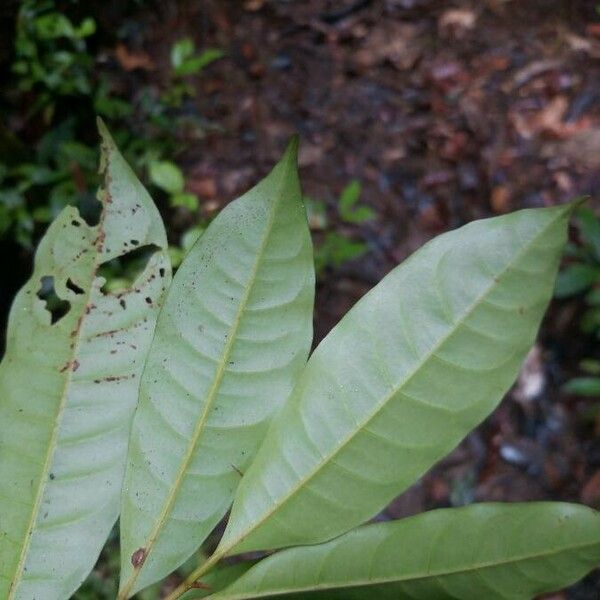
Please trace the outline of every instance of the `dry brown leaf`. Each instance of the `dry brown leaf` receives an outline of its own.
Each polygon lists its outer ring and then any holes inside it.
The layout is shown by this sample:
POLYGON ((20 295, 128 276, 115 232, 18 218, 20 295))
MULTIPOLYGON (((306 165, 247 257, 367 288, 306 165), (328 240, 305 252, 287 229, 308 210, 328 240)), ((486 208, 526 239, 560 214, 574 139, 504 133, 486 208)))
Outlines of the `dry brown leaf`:
POLYGON ((374 28, 366 38, 361 48, 355 53, 354 58, 360 68, 369 68, 388 61, 399 70, 406 70, 412 68, 420 56, 422 50, 418 41, 419 28, 411 24, 393 22, 389 22, 374 28))
POLYGON ((119 63, 120 63, 124 70, 129 71, 137 69, 141 69, 150 71, 155 69, 155 65, 150 56, 143 51, 135 52, 130 50, 123 44, 119 43, 115 49, 115 55, 119 63))
POLYGON ((507 186, 499 185, 492 189, 490 197, 490 204, 495 214, 503 214, 509 212, 511 209, 511 193, 507 186))
POLYGON ((448 9, 442 13, 438 21, 438 29, 443 30, 452 29, 456 34, 460 34, 472 29, 473 29, 476 23, 477 17, 474 11, 467 9, 448 9))
POLYGON ((573 122, 564 122, 563 120, 567 112, 569 105, 568 99, 562 95, 554 97, 543 109, 532 115, 527 116, 516 112, 511 113, 511 120, 514 127, 520 136, 526 139, 530 139, 537 135, 545 134, 555 138, 565 139, 586 129, 591 126, 591 121, 589 117, 585 117, 573 122))

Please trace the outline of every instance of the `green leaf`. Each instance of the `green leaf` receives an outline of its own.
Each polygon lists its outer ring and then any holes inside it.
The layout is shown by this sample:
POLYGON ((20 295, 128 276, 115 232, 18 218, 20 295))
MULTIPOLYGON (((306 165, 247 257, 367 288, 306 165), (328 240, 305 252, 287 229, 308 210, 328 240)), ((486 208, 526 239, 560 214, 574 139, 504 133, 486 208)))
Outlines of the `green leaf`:
POLYGON ((330 265, 338 267, 349 261, 363 256, 368 251, 368 247, 363 241, 356 241, 336 232, 328 232, 323 243, 319 249, 320 261, 317 261, 320 267, 330 265))
POLYGON ((587 207, 579 207, 576 213, 576 217, 583 240, 591 249, 596 260, 600 262, 600 217, 595 214, 594 211, 587 207))
POLYGON ((248 468, 274 411, 285 401, 306 361, 311 343, 314 278, 311 243, 296 170, 296 142, 268 177, 218 215, 186 257, 178 271, 157 324, 156 333, 141 384, 139 406, 132 429, 129 460, 124 489, 121 526, 122 572, 120 597, 126 597, 171 572, 197 548, 228 510, 242 473, 248 468))
POLYGON ((339 210, 341 218, 348 223, 361 223, 373 219, 376 215, 375 211, 369 207, 365 206, 356 206, 361 194, 362 186, 358 180, 353 180, 345 187, 341 194, 339 201, 339 210))
POLYGON ((76 37, 76 32, 70 20, 65 16, 57 12, 53 12, 39 17, 35 19, 35 24, 37 36, 41 39, 71 38, 76 37))
POLYGON ((349 209, 353 207, 359 200, 362 189, 361 182, 355 179, 350 182, 343 190, 340 196, 339 204, 341 209, 349 209))
POLYGON ((137 399, 137 389, 145 356, 153 334, 155 319, 170 277, 166 236, 157 208, 118 152, 105 128, 101 126, 103 153, 101 169, 105 176, 105 186, 98 195, 103 207, 99 224, 90 228, 73 207, 66 208, 48 230, 37 251, 33 275, 17 296, 10 314, 6 354, 0 368, 0 598, 12 600, 69 598, 92 568, 118 514, 121 482, 124 472, 129 426, 137 399), (102 293, 104 279, 96 275, 103 264, 130 251, 133 240, 139 246, 151 245, 156 249, 134 286, 118 297, 102 293))
POLYGON ((583 263, 576 263, 568 266, 560 272, 556 280, 555 295, 558 298, 564 298, 578 294, 588 289, 595 281, 600 279, 600 269, 596 266, 583 263))
POLYGON ((224 56, 224 52, 215 48, 207 48, 197 56, 193 56, 195 51, 195 44, 191 38, 187 37, 179 40, 172 46, 170 60, 171 58, 171 64, 174 69, 175 75, 180 76, 195 74, 199 72, 208 65, 224 56))
POLYGON ((475 222, 432 240, 385 278, 351 310, 314 351, 288 403, 277 418, 238 489, 228 525, 216 556, 246 551, 323 542, 369 519, 450 451, 474 427, 493 410, 515 378, 534 337, 551 294, 572 205, 546 209, 526 210, 501 217, 475 222))
POLYGON ((187 193, 183 192, 174 194, 170 199, 171 206, 176 207, 182 207, 192 212, 198 211, 199 205, 199 201, 198 196, 192 193, 187 193))
POLYGON ((597 397, 600 396, 600 377, 578 377, 570 380, 563 386, 563 390, 568 393, 583 396, 597 397))
POLYGON ((585 299, 586 303, 593 306, 600 306, 600 287, 591 290, 586 294, 585 299))
POLYGON ((456 509, 437 510, 394 522, 382 523, 359 528, 326 544, 285 550, 263 560, 222 591, 211 596, 215 600, 242 600, 254 598, 289 599, 320 598, 331 600, 358 600, 372 598, 383 600, 529 600, 539 594, 555 591, 571 584, 600 564, 600 515, 587 507, 570 504, 545 502, 521 504, 482 504, 456 509))
POLYGON ((177 165, 169 161, 152 161, 149 166, 149 176, 152 183, 164 191, 172 195, 179 194, 183 192, 185 182, 183 174, 177 165))
POLYGON ((594 306, 587 309, 583 314, 581 318, 580 325, 581 331, 589 335, 593 334, 596 331, 600 333, 600 306, 594 306))
POLYGON ((600 375, 600 360, 590 359, 583 359, 579 364, 579 368, 583 371, 589 374, 594 375, 600 375))
POLYGON ((192 39, 187 37, 178 40, 172 45, 170 57, 171 64, 173 68, 178 69, 184 62, 184 61, 192 56, 195 50, 195 45, 192 39))
POLYGON ((75 32, 77 37, 82 38, 88 37, 92 35, 96 32, 96 23, 94 19, 90 17, 86 17, 80 24, 77 28, 75 32))
POLYGON ((224 52, 215 48, 208 48, 199 55, 186 59, 181 65, 176 68, 175 73, 178 76, 183 76, 197 74, 210 64, 218 60, 224 56, 224 52))

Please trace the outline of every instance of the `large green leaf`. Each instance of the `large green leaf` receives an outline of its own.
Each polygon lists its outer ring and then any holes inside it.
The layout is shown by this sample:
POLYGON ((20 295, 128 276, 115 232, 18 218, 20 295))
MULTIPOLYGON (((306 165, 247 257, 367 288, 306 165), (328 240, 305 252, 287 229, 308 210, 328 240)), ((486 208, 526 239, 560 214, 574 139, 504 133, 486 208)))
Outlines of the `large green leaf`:
POLYGON ((314 277, 311 242, 296 169, 296 145, 295 141, 269 176, 221 212, 186 257, 175 278, 158 321, 155 336, 141 384, 140 403, 132 429, 129 461, 124 488, 121 527, 122 568, 120 596, 125 597, 171 572, 197 548, 228 510, 241 476, 251 462, 272 414, 287 398, 307 358, 311 342, 314 277))
POLYGON ((424 246, 365 296, 342 320, 313 353, 287 405, 278 416, 239 487, 228 525, 217 554, 323 542, 369 519, 446 454, 495 407, 513 381, 532 342, 551 294, 572 206, 527 210, 492 219, 477 221, 439 237, 424 246))
POLYGON ((37 251, 33 275, 16 298, 10 314, 6 355, 0 367, 0 598, 35 600, 68 598, 90 571, 118 514, 121 484, 124 472, 129 429, 137 398, 137 390, 145 356, 152 338, 156 316, 170 278, 166 236, 157 208, 118 152, 108 133, 101 127, 105 183, 98 196, 103 205, 99 225, 89 227, 73 207, 66 208, 48 230, 37 251), (109 262, 144 246, 151 256, 131 288, 114 295, 103 291, 105 280, 98 273, 109 262), (47 302, 37 296, 47 293, 47 302))
POLYGON ((382 523, 359 528, 326 544, 288 549, 263 560, 222 591, 211 596, 215 600, 242 600, 256 598, 355 600, 374 598, 382 600, 529 600, 536 595, 560 589, 576 581, 600 563, 600 515, 587 507, 561 503, 529 503, 525 504, 482 504, 456 509, 442 509, 394 522, 382 523))

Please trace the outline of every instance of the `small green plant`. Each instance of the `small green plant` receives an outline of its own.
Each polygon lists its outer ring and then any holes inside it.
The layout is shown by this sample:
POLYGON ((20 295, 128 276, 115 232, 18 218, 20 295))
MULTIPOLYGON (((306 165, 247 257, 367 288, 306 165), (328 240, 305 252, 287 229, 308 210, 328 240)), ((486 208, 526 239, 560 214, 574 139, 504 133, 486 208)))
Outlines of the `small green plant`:
POLYGON ((180 107, 186 97, 193 97, 195 93, 194 89, 189 83, 187 79, 190 75, 200 74, 204 68, 224 56, 223 50, 215 48, 207 48, 197 55, 194 42, 191 38, 185 37, 176 41, 171 48, 170 60, 172 69, 170 85, 163 95, 163 101, 169 106, 180 107))
POLYGON ((63 13, 58 10, 53 1, 25 0, 21 5, 17 21, 17 30, 15 44, 15 59, 12 65, 12 70, 18 77, 18 87, 21 92, 37 91, 35 101, 29 111, 29 117, 39 111, 44 112, 46 122, 51 122, 57 99, 62 96, 91 95, 94 84, 92 77, 93 61, 87 51, 86 39, 93 35, 96 30, 95 20, 89 16, 76 24, 63 13))
MULTIPOLYGON (((600 341, 600 218, 588 207, 579 207, 574 217, 580 243, 569 243, 564 251, 568 262, 558 275, 555 290, 555 296, 560 299, 582 296, 586 307, 580 319, 580 328, 584 334, 600 341)), ((579 366, 585 375, 571 379, 565 386, 565 390, 578 395, 596 397, 600 396, 600 355, 582 360, 579 366)))
POLYGON ((471 224, 436 238, 391 272, 346 315, 310 356, 315 278, 312 245, 296 168, 296 141, 262 182, 221 211, 188 252, 171 284, 165 231, 152 201, 101 126, 103 185, 98 196, 103 208, 98 225, 88 226, 74 207, 66 207, 44 237, 37 251, 33 276, 17 296, 10 315, 7 350, 0 371, 0 597, 10 600, 62 600, 70 597, 88 575, 120 512, 121 579, 117 598, 155 598, 156 591, 143 592, 196 555, 183 582, 167 596, 224 600, 313 597, 327 599, 395 598, 524 599, 571 584, 600 563, 600 515, 586 507, 566 503, 482 504, 429 512, 399 521, 364 525, 462 440, 496 406, 512 383, 532 343, 551 295, 573 205, 523 211, 471 224), (133 279, 117 290, 107 288, 105 266, 138 251, 146 247, 146 258, 133 279), (195 555, 231 508, 225 531, 205 554, 195 555), (222 558, 254 551, 256 559, 228 566, 222 558))
MULTIPOLYGON (((183 175, 179 167, 165 157, 185 148, 180 133, 185 130, 187 139, 202 136, 207 125, 189 109, 183 110, 183 101, 194 95, 189 76, 200 74, 204 68, 222 56, 222 51, 210 47, 197 53, 192 39, 184 38, 174 43, 171 53, 171 67, 168 84, 160 91, 149 85, 138 90, 139 98, 131 101, 114 94, 114 75, 90 49, 100 44, 99 36, 110 37, 114 32, 99 31, 95 20, 90 16, 77 19, 68 14, 75 11, 73 6, 63 6, 54 0, 26 0, 20 4, 16 25, 12 76, 0 98, 1 117, 20 124, 21 129, 39 130, 40 122, 47 133, 20 144, 4 124, 0 121, 0 236, 12 238, 23 247, 31 249, 40 229, 54 219, 66 205, 76 206, 88 221, 94 221, 96 204, 94 196, 99 180, 96 170, 98 155, 95 145, 89 145, 89 133, 93 128, 96 113, 110 121, 128 162, 144 174, 144 179, 152 192, 165 197, 166 204, 172 209, 189 211, 190 230, 196 231, 199 198, 184 190, 183 175)), ((184 254, 181 246, 173 246, 173 254, 184 254)))
MULTIPOLYGON (((316 244, 314 254, 317 275, 322 275, 328 267, 338 268, 348 261, 359 258, 367 252, 368 246, 364 241, 354 239, 344 230, 334 230, 330 227, 325 202, 305 196, 304 201, 307 207, 311 229, 323 233, 320 242, 316 244)), ((374 211, 369 207, 358 204, 362 190, 362 186, 358 180, 352 180, 342 191, 336 202, 336 212, 342 226, 362 224, 371 220, 375 217, 374 211)))

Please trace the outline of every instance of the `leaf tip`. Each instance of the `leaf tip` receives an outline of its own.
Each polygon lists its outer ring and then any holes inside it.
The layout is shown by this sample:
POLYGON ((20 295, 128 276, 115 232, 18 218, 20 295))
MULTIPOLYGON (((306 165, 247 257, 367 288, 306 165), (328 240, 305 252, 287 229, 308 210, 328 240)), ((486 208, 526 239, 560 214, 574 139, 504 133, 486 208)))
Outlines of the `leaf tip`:
POLYGON ((102 146, 103 151, 106 152, 106 148, 116 148, 116 145, 112 136, 108 128, 105 123, 101 117, 97 116, 96 120, 97 128, 101 138, 102 146))
POLYGON ((588 195, 584 195, 586 196, 581 196, 567 203, 566 206, 568 206, 571 213, 585 204, 590 200, 590 196, 588 195))
POLYGON ((292 162, 293 164, 297 164, 298 157, 299 139, 299 134, 293 134, 289 141, 283 157, 283 161, 292 162))

